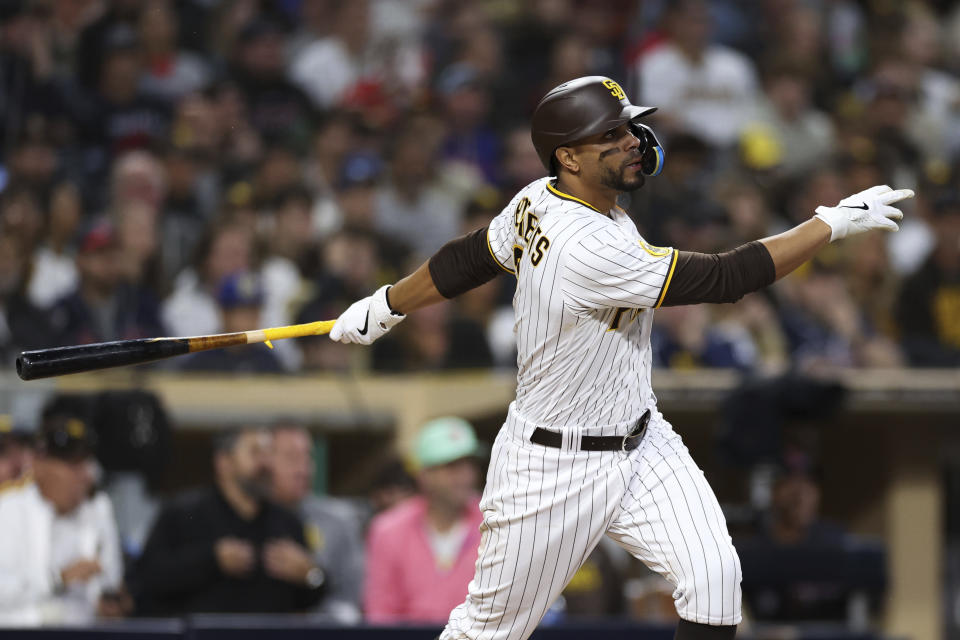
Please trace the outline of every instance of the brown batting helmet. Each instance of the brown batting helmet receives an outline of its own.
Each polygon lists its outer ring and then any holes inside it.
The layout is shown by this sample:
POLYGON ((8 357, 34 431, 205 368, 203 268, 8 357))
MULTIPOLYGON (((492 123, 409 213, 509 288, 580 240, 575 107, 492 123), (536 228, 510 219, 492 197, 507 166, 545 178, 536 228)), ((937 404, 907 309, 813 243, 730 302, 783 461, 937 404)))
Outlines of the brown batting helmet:
MULTIPOLYGON (((531 127, 532 140, 541 161, 547 170, 553 172, 551 167, 554 151, 559 147, 614 128, 656 111, 656 107, 632 105, 620 85, 612 79, 601 76, 586 76, 563 83, 548 92, 541 100, 534 111, 531 127)), ((649 162, 644 162, 644 173, 655 176, 662 167, 663 153, 650 128, 638 124, 635 133, 647 143, 649 162)))

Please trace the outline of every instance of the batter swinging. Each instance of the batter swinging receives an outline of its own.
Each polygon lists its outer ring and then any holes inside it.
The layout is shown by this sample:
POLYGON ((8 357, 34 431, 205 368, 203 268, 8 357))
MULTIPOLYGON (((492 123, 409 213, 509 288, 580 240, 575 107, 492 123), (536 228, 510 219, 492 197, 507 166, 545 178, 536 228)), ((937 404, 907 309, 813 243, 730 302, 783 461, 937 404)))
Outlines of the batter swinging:
POLYGON ((525 640, 604 534, 673 583, 675 604, 680 619, 677 640, 732 638, 741 619, 740 564, 715 495, 679 437, 658 410, 651 384, 650 334, 654 309, 662 305, 731 302, 790 273, 830 241, 873 229, 896 230, 903 213, 890 205, 914 194, 880 185, 844 199, 835 207, 818 207, 814 217, 786 232, 714 256, 648 245, 616 201, 620 193, 636 190, 663 168, 664 153, 652 130, 638 121, 656 108, 631 105, 620 85, 608 78, 593 76, 572 80, 551 90, 536 107, 532 122, 533 142, 550 176, 523 188, 489 226, 448 243, 415 273, 353 304, 339 317, 329 336, 336 341, 370 344, 415 309, 456 296, 506 271, 518 278, 514 302, 518 358, 518 391, 494 445, 481 507, 484 515, 477 568, 465 602, 454 609, 440 639, 525 640))

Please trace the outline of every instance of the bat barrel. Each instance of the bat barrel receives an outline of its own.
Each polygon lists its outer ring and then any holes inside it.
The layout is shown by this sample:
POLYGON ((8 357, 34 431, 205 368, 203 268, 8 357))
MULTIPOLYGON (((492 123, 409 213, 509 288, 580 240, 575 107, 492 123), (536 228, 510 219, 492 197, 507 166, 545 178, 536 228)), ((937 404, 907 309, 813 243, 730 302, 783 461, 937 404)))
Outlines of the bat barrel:
POLYGON ((16 369, 18 375, 23 381, 148 362, 188 353, 189 349, 188 339, 172 338, 144 339, 118 341, 38 350, 22 352, 16 360, 16 369))

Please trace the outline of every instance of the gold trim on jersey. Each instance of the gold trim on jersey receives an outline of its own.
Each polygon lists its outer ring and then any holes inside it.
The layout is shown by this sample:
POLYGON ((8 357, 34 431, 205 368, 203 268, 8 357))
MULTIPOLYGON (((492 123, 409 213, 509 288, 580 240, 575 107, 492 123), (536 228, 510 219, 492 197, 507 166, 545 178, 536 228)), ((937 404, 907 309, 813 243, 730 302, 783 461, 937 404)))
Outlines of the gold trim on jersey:
POLYGON ((11 490, 21 488, 33 483, 34 480, 32 472, 28 471, 19 476, 19 477, 8 480, 0 484, 0 494, 5 493, 11 490))
POLYGON ((587 202, 576 197, 558 190, 548 181, 546 185, 549 192, 562 199, 576 202, 588 207, 593 210, 599 213, 604 213, 587 202))
POLYGON ((678 251, 674 248, 669 271, 659 297, 654 307, 655 308, 659 308, 663 301, 668 288, 672 279, 678 256, 678 251))
POLYGON ((486 243, 491 256, 496 264, 502 269, 506 272, 511 274, 515 274, 515 272, 506 268, 497 258, 494 252, 490 243, 489 236, 490 229, 488 227, 486 235, 486 243))
POLYGON ((639 238, 638 243, 649 255, 656 257, 663 257, 668 255, 674 249, 667 247, 660 247, 654 246, 639 238))

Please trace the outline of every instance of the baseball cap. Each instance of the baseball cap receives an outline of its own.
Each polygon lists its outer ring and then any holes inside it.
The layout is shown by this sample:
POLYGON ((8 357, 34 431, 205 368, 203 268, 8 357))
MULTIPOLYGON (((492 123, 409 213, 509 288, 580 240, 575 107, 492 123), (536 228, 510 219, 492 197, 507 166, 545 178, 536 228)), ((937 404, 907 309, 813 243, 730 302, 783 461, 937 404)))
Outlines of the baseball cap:
POLYGON ((245 271, 240 271, 229 275, 223 278, 218 289, 216 298, 219 305, 223 308, 228 309, 245 306, 258 306, 262 304, 264 295, 262 283, 258 275, 245 271))
POLYGON ((427 468, 443 465, 465 457, 476 456, 479 452, 479 445, 474 431, 471 425, 461 418, 450 416, 445 416, 427 422, 421 429, 416 439, 414 447, 414 461, 419 468, 427 468))
POLYGON ((338 182, 338 186, 341 190, 357 186, 369 186, 375 184, 381 173, 382 167, 382 162, 376 154, 368 152, 356 152, 350 154, 344 159, 338 182))
POLYGON ((7 444, 12 438, 13 428, 13 424, 11 416, 7 414, 0 414, 0 453, 4 450, 7 444))
POLYGON ((456 63, 449 66, 441 72, 436 84, 437 90, 440 94, 447 96, 466 88, 472 88, 480 85, 481 81, 481 76, 473 66, 465 63, 456 63))
POLYGON ((38 449, 49 456, 66 460, 80 460, 94 456, 96 443, 95 434, 85 421, 75 416, 64 414, 53 414, 45 417, 38 434, 38 449))
POLYGON ((117 241, 115 231, 109 221, 105 220, 99 220, 86 229, 82 236, 79 249, 81 253, 88 253, 97 251, 115 246, 117 241))
POLYGON ((264 19, 254 19, 243 26, 240 31, 238 37, 238 41, 242 44, 248 44, 265 37, 283 36, 283 31, 281 26, 272 20, 264 19))

